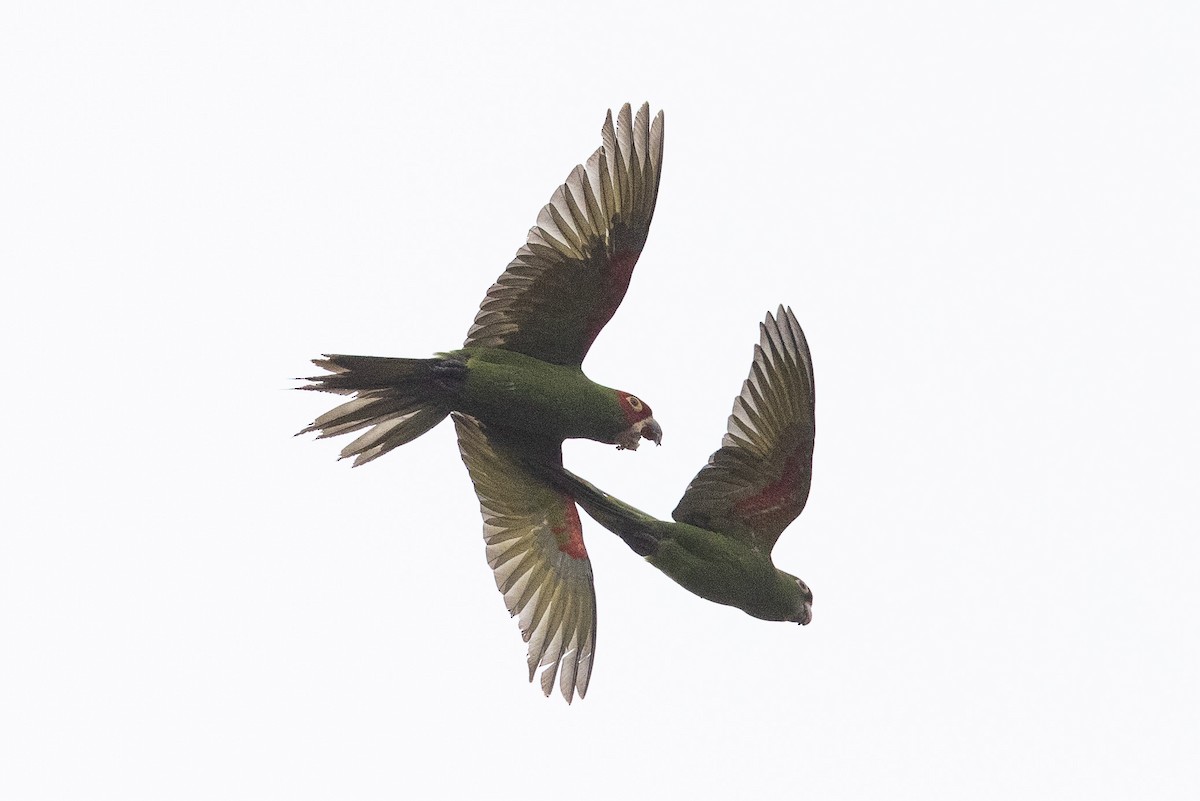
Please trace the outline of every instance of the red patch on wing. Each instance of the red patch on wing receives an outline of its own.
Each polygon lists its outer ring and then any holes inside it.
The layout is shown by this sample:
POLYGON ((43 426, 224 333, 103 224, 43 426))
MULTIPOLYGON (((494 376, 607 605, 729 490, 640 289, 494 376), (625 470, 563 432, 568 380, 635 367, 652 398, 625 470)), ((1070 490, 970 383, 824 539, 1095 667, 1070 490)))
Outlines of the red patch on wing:
POLYGON ((555 537, 560 551, 575 559, 587 559, 587 554, 583 540, 581 523, 575 503, 566 498, 564 508, 564 523, 559 526, 552 526, 551 530, 555 537))
POLYGON ((735 504, 735 508, 742 519, 749 521, 758 520, 768 524, 776 515, 784 525, 792 520, 801 501, 800 494, 802 481, 806 468, 803 457, 804 446, 800 445, 786 458, 779 478, 755 494, 743 499, 735 504))
POLYGON ((585 333, 584 348, 589 349, 602 329, 612 317, 622 301, 630 283, 631 275, 640 255, 640 251, 624 251, 612 255, 608 265, 608 282, 605 286, 600 301, 589 318, 589 325, 585 333))

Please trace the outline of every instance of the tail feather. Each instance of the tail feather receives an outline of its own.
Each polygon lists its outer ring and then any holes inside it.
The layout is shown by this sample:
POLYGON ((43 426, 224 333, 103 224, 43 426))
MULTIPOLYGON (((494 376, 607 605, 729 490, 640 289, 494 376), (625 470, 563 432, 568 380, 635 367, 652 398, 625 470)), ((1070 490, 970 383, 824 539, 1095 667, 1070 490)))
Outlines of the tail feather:
POLYGON ((318 431, 318 439, 336 436, 354 431, 378 422, 415 411, 425 405, 422 400, 404 397, 397 398, 379 394, 378 389, 361 394, 355 399, 339 405, 319 417, 311 424, 297 433, 302 434, 318 431))
POLYGON ((326 375, 302 378, 315 383, 298 389, 335 392, 357 392, 375 389, 393 389, 399 383, 422 377, 432 365, 446 360, 325 354, 325 358, 312 360, 313 364, 327 371, 326 375))
POLYGON ((352 466, 357 467, 378 457, 397 447, 417 438, 438 424, 449 413, 445 410, 434 407, 420 409, 403 416, 381 422, 346 446, 341 452, 339 458, 356 457, 352 466))
POLYGON ((364 429, 369 429, 341 451, 340 458, 355 457, 354 467, 365 463, 418 437, 436 425, 451 411, 455 388, 465 379, 466 365, 456 360, 439 358, 423 359, 334 355, 312 361, 326 370, 326 374, 303 379, 314 383, 297 388, 355 396, 320 416, 298 434, 318 432, 318 438, 332 437, 364 429))

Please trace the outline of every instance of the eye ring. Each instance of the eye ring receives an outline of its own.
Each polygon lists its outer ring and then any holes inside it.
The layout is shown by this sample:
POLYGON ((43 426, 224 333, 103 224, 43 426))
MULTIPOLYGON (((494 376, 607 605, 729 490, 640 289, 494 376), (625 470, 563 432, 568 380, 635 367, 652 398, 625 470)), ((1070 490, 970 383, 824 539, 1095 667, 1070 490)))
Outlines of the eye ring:
POLYGON ((636 412, 642 411, 643 407, 643 403, 635 396, 631 395, 627 395, 626 400, 629 406, 636 412))

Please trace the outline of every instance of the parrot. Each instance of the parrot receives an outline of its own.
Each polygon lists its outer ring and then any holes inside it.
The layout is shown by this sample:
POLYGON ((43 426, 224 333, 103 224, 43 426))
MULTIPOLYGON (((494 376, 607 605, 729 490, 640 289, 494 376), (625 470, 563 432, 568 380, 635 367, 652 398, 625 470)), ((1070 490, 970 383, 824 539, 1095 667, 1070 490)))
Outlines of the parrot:
POLYGON ((604 492, 564 468, 533 459, 523 463, 533 475, 572 498, 588 515, 619 537, 650 564, 689 591, 707 600, 737 608, 759 619, 807 624, 812 620, 813 593, 801 579, 775 567, 770 553, 784 529, 801 514, 809 495, 815 439, 815 387, 812 361, 806 338, 791 309, 780 307, 776 315, 768 313, 760 328, 760 343, 755 347, 751 371, 734 403, 720 447, 692 480, 672 514, 673 522, 659 520, 604 492))
POLYGON ((596 617, 593 580, 577 510, 570 497, 534 477, 497 470, 499 458, 542 459, 561 468, 561 443, 567 438, 585 438, 635 451, 643 437, 661 446, 663 432, 649 405, 634 394, 594 383, 580 367, 594 340, 621 303, 646 240, 657 198, 662 166, 664 116, 661 110, 651 121, 649 103, 641 106, 635 117, 626 103, 614 119, 610 109, 601 128, 601 145, 584 164, 576 166, 541 211, 524 244, 486 294, 462 347, 424 359, 327 354, 313 363, 327 372, 296 388, 353 396, 300 431, 325 438, 368 429, 342 449, 340 458, 354 457, 353 466, 363 465, 423 434, 452 415, 462 456, 476 489, 483 517, 487 558, 511 616, 518 616, 523 638, 528 642, 529 680, 543 664, 542 689, 548 697, 562 664, 560 690, 568 702, 586 694, 594 651, 596 617))

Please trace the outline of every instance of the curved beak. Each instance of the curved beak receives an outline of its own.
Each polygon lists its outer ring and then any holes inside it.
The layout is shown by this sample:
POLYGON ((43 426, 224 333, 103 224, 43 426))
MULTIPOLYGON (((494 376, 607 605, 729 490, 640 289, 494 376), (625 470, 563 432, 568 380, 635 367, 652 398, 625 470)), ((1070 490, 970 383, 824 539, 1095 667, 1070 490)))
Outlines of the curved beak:
POLYGON ((812 607, 810 603, 805 603, 800 613, 794 622, 796 622, 800 625, 806 625, 810 623, 812 619, 812 607))
POLYGON ((655 443, 656 446, 661 446, 661 442, 663 434, 662 427, 651 417, 642 421, 641 436, 655 443))
POLYGON ((640 443, 640 439, 644 437, 660 446, 663 433, 658 423, 651 417, 638 422, 618 435, 616 439, 617 449, 622 450, 637 450, 640 443))

